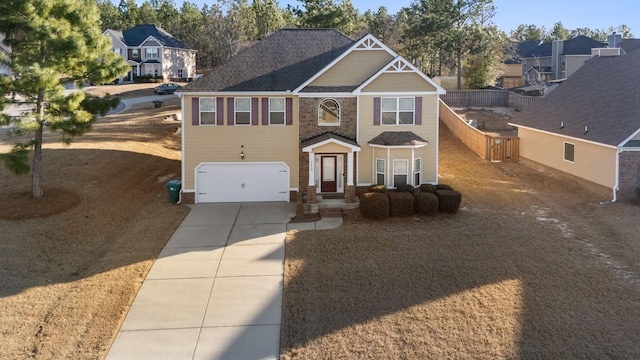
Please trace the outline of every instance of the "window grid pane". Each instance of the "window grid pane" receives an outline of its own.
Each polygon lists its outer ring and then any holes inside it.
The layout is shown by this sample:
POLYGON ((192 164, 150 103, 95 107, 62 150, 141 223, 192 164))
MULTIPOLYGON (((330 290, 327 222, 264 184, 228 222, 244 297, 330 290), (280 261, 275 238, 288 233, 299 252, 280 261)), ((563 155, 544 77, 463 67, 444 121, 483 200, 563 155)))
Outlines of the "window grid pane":
POLYGON ((404 111, 408 110, 413 111, 414 109, 414 99, 412 98, 400 98, 399 101, 399 109, 400 111, 404 111))
POLYGON ((396 110, 396 98, 382 98, 381 101, 381 107, 382 111, 391 111, 395 112, 396 110))
POLYGON ((414 113, 412 112, 400 112, 399 115, 399 124, 408 125, 413 124, 414 122, 414 113))
POLYGON ((322 102, 319 107, 318 114, 318 120, 319 124, 324 125, 339 125, 340 121, 340 113, 339 104, 335 100, 327 99, 322 102))
POLYGON ((408 161, 406 160, 394 160, 393 162, 393 166, 394 174, 407 174, 408 172, 408 161))
POLYGON ((203 124, 216 124, 216 113, 214 112, 201 112, 200 117, 200 123, 203 124))
POLYGON ((216 98, 200 98, 200 111, 203 112, 216 111, 216 98))
POLYGON ((285 116, 284 112, 270 112, 270 118, 269 120, 270 124, 277 125, 284 125, 285 120, 285 116))
POLYGON ((251 109, 251 100, 247 98, 237 98, 239 99, 235 99, 235 108, 237 112, 249 112, 251 109))
POLYGON ((270 111, 279 111, 284 112, 285 108, 285 102, 284 98, 270 98, 270 111))

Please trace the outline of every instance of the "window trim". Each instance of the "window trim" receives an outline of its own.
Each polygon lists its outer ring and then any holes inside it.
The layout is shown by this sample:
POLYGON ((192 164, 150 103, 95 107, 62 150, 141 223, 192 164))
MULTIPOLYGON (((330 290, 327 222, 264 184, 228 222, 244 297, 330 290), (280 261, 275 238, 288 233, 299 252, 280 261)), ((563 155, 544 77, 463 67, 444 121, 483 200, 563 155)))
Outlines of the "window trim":
POLYGON ((250 97, 238 97, 234 98, 234 125, 239 126, 251 126, 252 124, 252 101, 250 97), (247 100, 249 103, 249 107, 248 111, 239 111, 238 108, 238 100, 247 100), (248 123, 244 124, 245 123, 238 123, 237 118, 238 113, 247 113, 249 114, 248 123))
POLYGON ((571 142, 564 141, 563 144, 563 157, 564 161, 575 164, 575 148, 576 148, 574 143, 569 143, 571 142), (572 159, 568 159, 567 156, 567 145, 571 145, 572 149, 572 159))
POLYGON ((200 127, 201 126, 217 126, 217 98, 215 97, 200 97, 199 100, 199 113, 198 118, 200 127), (212 99, 214 107, 213 105, 214 111, 206 110, 203 111, 202 100, 205 99, 212 99), (213 121, 212 123, 202 123, 202 114, 203 112, 212 113, 214 114, 213 121))
POLYGON ((376 158, 375 177, 375 181, 376 185, 382 185, 386 185, 386 159, 382 158, 376 158), (383 183, 381 184, 378 182, 378 178, 379 174, 383 176, 383 183), (379 171, 378 162, 381 161, 382 163, 382 171, 379 171))
POLYGON ((318 106, 318 126, 340 126, 341 122, 341 108, 340 104, 336 99, 330 98, 326 98, 322 100, 318 106), (337 122, 335 123, 321 123, 321 117, 322 105, 330 101, 336 104, 337 110, 337 122))
POLYGON ((408 159, 393 159, 392 161, 393 167, 392 172, 393 170, 393 177, 392 179, 393 183, 393 187, 395 188, 397 187, 395 183, 395 176, 398 175, 402 175, 406 176, 406 179, 405 184, 409 184, 409 180, 408 176, 409 174, 409 170, 408 159), (396 162, 404 162, 406 165, 406 172, 402 173, 397 173, 396 170, 396 162))
POLYGON ((422 171, 421 170, 421 164, 422 166, 421 158, 416 158, 414 159, 414 163, 413 176, 414 186, 419 186, 421 183, 422 178, 421 175, 422 171), (416 180, 416 175, 418 176, 417 181, 416 180))
POLYGON ((145 59, 157 59, 160 57, 159 53, 159 47, 146 47, 144 53, 145 55, 145 59), (149 51, 151 50, 155 50, 153 52, 149 51), (150 53, 151 55, 151 56, 149 55, 150 53))
POLYGON ((416 112, 415 97, 380 97, 380 126, 414 126, 416 122, 416 112), (406 124, 400 123, 400 113, 409 112, 405 110, 401 112, 400 105, 400 99, 411 99, 412 107, 411 111, 412 115, 412 124, 406 124), (383 113, 392 113, 392 111, 384 111, 383 103, 385 99, 395 99, 395 110, 393 111, 395 114, 395 124, 386 124, 384 121, 383 113))
POLYGON ((268 110, 268 117, 269 117, 268 121, 270 126, 285 126, 286 124, 286 118, 287 114, 286 113, 287 107, 286 102, 286 98, 282 97, 275 97, 271 98, 271 96, 268 101, 269 101, 268 110), (275 99, 281 99, 283 104, 283 108, 282 111, 272 111, 271 106, 271 101, 275 99), (272 123, 271 118, 272 120, 272 113, 282 113, 282 123, 272 123))

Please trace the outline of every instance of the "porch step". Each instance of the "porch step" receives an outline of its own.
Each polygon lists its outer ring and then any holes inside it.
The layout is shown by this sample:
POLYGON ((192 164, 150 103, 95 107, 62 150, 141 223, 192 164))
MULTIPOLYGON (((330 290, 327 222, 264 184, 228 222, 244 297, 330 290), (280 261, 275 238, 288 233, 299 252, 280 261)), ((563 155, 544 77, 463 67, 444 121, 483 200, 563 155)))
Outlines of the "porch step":
POLYGON ((321 218, 342 218, 343 214, 343 209, 339 208, 320 208, 320 212, 321 218))

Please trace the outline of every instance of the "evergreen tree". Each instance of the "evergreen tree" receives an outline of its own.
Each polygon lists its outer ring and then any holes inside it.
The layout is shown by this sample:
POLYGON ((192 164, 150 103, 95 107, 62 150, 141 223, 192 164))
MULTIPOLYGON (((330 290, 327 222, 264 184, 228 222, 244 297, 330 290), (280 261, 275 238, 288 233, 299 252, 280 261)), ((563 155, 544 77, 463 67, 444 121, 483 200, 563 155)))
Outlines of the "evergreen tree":
POLYGON ((97 113, 104 113, 113 106, 117 105, 117 99, 92 97, 78 91, 67 95, 63 93, 65 83, 74 83, 81 86, 87 81, 98 83, 110 81, 125 73, 128 68, 123 58, 112 52, 110 38, 102 34, 96 0, 3 0, 0 4, 0 33, 6 34, 5 44, 11 47, 10 59, 4 59, 11 67, 15 78, 0 81, 0 95, 4 96, 11 91, 17 94, 17 98, 34 106, 35 112, 23 115, 17 122, 16 127, 18 134, 32 134, 32 138, 15 146, 11 152, 0 155, 6 167, 18 175, 32 172, 32 194, 35 199, 43 196, 43 166, 42 149, 43 131, 45 126, 54 131, 61 131, 63 142, 68 143, 75 137, 89 131, 97 113), (28 154, 33 149, 32 167, 28 166, 28 154))

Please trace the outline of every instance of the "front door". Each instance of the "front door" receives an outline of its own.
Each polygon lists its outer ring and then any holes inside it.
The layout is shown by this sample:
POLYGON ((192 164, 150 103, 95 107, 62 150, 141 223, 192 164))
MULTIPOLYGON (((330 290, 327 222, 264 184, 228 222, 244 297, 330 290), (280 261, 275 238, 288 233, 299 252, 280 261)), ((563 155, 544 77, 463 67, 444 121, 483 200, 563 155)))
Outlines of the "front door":
POLYGON ((336 159, 336 156, 321 156, 321 192, 337 192, 337 178, 336 174, 337 172, 336 159))

